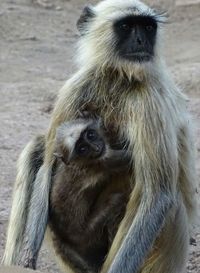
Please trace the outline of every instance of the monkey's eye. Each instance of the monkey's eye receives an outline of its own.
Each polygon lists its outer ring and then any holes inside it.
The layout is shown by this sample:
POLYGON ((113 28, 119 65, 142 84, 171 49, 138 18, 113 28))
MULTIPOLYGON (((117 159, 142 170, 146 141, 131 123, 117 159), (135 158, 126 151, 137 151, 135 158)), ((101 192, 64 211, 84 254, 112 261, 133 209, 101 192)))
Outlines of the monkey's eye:
POLYGON ((131 28, 130 27, 128 24, 124 23, 123 23, 119 25, 119 28, 122 30, 127 31, 131 28))
POLYGON ((145 27, 147 31, 153 31, 154 30, 154 26, 152 25, 146 25, 146 27, 145 27))
POLYGON ((91 129, 92 130, 88 130, 87 132, 87 136, 88 140, 89 140, 93 141, 97 139, 97 135, 96 131, 91 129))
POLYGON ((82 145, 80 145, 77 150, 78 154, 82 155, 86 155, 89 151, 89 146, 84 144, 82 145))

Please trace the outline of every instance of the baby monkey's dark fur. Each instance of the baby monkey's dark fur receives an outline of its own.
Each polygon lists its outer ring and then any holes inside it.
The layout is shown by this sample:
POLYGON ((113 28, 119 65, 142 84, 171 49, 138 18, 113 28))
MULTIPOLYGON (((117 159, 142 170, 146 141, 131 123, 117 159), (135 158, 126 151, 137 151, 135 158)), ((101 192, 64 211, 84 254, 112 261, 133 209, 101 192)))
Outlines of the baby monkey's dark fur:
POLYGON ((50 213, 49 226, 53 233, 54 246, 57 251, 65 262, 70 263, 72 268, 81 273, 86 272, 98 272, 102 265, 117 230, 119 224, 124 215, 126 205, 128 201, 130 189, 129 183, 122 184, 121 181, 110 183, 109 176, 116 174, 117 171, 123 171, 129 167, 127 152, 123 146, 121 150, 113 150, 108 143, 100 120, 88 118, 84 119, 79 119, 66 123, 59 128, 57 132, 57 143, 55 155, 62 159, 57 161, 58 165, 53 180, 53 184, 50 199, 50 213), (70 134, 73 142, 66 144, 70 137, 70 134))
MULTIPOLYGON (((85 112, 82 116, 75 120, 63 124, 57 129, 55 154, 56 160, 52 180, 52 185, 50 199, 49 219, 48 221, 55 249, 65 264, 69 264, 77 272, 99 272, 113 240, 119 225, 124 215, 130 192, 129 175, 130 159, 124 144, 112 143, 112 146, 118 147, 118 149, 111 148, 110 144, 103 125, 100 119, 85 112), (120 172, 124 172, 124 184, 117 178, 120 172), (116 179, 111 179, 112 176, 116 176, 116 179)), ((34 262, 31 258, 32 254, 28 250, 21 262, 31 268, 36 266, 37 256, 34 262)), ((28 245, 26 249, 31 249, 28 245)), ((39 228, 44 229, 41 225, 39 228)))

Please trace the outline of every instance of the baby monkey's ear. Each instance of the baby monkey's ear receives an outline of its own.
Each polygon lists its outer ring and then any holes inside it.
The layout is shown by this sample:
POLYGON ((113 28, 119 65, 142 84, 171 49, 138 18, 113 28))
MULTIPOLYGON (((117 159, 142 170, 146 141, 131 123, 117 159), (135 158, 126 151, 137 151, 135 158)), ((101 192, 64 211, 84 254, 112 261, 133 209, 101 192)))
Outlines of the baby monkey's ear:
POLYGON ((77 22, 77 28, 82 36, 83 34, 84 36, 85 31, 86 33, 87 27, 88 25, 92 18, 93 19, 95 17, 95 13, 93 7, 90 5, 89 5, 85 7, 82 12, 80 17, 77 22))

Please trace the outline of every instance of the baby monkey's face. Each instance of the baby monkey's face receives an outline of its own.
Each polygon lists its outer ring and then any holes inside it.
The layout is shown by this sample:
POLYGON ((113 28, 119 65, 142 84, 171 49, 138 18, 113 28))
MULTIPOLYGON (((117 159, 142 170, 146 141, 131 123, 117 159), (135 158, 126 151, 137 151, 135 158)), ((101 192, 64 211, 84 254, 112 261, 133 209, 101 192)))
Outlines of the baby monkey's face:
POLYGON ((66 164, 74 162, 82 164, 87 163, 91 164, 95 163, 103 158, 106 153, 107 148, 108 144, 104 132, 104 127, 100 118, 82 117, 84 118, 79 118, 75 120, 70 121, 63 124, 58 128, 56 138, 56 144, 55 151, 54 155, 59 158, 66 164))
POLYGON ((81 133, 80 137, 77 141, 73 152, 73 157, 79 159, 77 158, 83 159, 83 158, 87 160, 100 158, 104 153, 105 151, 105 143, 103 135, 101 132, 100 128, 95 124, 91 124, 81 133))

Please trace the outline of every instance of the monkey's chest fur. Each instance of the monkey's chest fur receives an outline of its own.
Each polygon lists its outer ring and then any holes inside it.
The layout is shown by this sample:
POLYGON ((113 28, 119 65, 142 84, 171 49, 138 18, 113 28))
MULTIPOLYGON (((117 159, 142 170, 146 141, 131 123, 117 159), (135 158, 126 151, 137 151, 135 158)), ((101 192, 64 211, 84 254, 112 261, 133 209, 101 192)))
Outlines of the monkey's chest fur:
POLYGON ((124 183, 118 179, 116 175, 111 175, 107 176, 103 175, 101 170, 95 169, 82 169, 74 165, 65 166, 63 163, 58 168, 58 170, 53 178, 53 182, 50 200, 50 209, 49 224, 50 228, 53 233, 53 242, 56 250, 64 261, 72 267, 77 272, 98 272, 104 261, 117 230, 120 222, 125 214, 125 210, 128 200, 130 191, 129 180, 124 175, 124 183))

